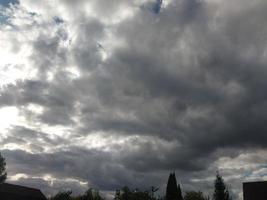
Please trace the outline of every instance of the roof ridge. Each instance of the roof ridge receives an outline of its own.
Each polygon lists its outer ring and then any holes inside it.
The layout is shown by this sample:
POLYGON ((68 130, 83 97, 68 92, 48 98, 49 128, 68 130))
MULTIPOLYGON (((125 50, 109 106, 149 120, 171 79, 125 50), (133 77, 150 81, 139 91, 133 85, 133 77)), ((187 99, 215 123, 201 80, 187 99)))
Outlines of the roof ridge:
POLYGON ((41 190, 37 188, 33 188, 29 186, 19 185, 8 183, 2 183, 1 185, 0 183, 0 187, 2 185, 7 185, 14 186, 22 188, 26 188, 27 189, 40 191, 41 190))

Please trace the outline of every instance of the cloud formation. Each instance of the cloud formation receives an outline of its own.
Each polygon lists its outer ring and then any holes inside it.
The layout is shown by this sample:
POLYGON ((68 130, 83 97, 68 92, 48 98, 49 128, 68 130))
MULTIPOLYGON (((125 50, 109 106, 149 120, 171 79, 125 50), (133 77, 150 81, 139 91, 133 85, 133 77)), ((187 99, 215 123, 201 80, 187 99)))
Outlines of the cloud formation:
POLYGON ((216 169, 220 169, 225 176, 231 178, 233 192, 238 195, 241 181, 253 178, 264 179, 265 175, 257 175, 266 169, 266 159, 260 155, 266 155, 266 103, 265 80, 267 76, 266 63, 266 12, 267 4, 264 0, 248 1, 197 0, 161 1, 147 0, 125 1, 66 1, 43 1, 39 4, 30 0, 23 0, 16 4, 11 4, 7 7, 1 7, 1 54, 4 59, 0 62, 1 70, 0 111, 1 117, 6 115, 5 108, 13 108, 16 112, 9 118, 17 118, 1 128, 0 147, 7 160, 10 179, 27 183, 38 182, 49 193, 54 193, 47 177, 51 177, 63 185, 71 185, 79 191, 84 187, 82 183, 107 191, 126 185, 141 187, 156 185, 163 189, 169 172, 175 170, 185 189, 203 189, 209 192, 216 169), (21 177, 15 174, 26 174, 21 177), (260 161, 255 158, 261 157, 260 161))

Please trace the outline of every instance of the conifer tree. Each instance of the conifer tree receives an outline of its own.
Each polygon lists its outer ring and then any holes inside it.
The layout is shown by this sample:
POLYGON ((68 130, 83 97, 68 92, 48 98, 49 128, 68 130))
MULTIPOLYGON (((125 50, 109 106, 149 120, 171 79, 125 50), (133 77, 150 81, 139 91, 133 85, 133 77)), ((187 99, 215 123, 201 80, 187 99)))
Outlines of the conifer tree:
POLYGON ((178 198, 179 200, 183 200, 183 198, 181 188, 179 183, 178 186, 178 198))
POLYGON ((222 177, 219 173, 220 172, 217 172, 216 179, 214 184, 215 188, 214 192, 213 197, 214 200, 231 200, 231 198, 229 194, 229 192, 226 186, 222 177))
POLYGON ((6 164, 5 160, 2 156, 0 152, 0 183, 6 182, 5 181, 7 176, 6 169, 6 164))
POLYGON ((180 185, 177 186, 177 183, 175 173, 170 173, 167 185, 166 192, 166 200, 183 200, 182 193, 180 187, 180 185))

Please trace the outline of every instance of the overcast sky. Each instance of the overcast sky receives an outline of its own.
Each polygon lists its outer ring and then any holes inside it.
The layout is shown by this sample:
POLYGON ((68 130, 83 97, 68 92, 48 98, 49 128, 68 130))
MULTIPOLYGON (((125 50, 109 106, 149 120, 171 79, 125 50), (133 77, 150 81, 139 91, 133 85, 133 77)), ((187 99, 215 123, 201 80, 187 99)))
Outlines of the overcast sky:
POLYGON ((160 187, 164 192, 169 172, 175 171, 183 190, 201 190, 208 194, 212 191, 216 170, 220 171, 237 200, 242 198, 242 181, 259 180, 267 180, 267 14, 267 0, 259 0, 97 0, 22 0, 18 1, 0 0, 0 149, 7 162, 8 182, 41 188, 46 194, 53 194, 59 190, 71 188, 77 194, 83 192, 89 187, 98 188, 106 194, 125 185, 135 188, 146 189, 153 185, 160 187))

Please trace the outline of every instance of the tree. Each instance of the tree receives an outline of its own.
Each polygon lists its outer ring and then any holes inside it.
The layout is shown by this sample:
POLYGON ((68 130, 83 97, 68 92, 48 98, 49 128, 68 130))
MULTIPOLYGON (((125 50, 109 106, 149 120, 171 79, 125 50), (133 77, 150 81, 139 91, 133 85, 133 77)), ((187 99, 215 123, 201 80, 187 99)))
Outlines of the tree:
POLYGON ((79 196, 75 198, 72 199, 77 200, 103 200, 105 199, 101 197, 98 190, 92 189, 94 188, 90 188, 81 196, 79 196))
POLYGON ((0 152, 0 183, 6 182, 5 181, 7 177, 6 168, 6 163, 4 157, 3 158, 0 152))
POLYGON ((82 195, 76 196, 72 196, 72 191, 62 191, 58 192, 55 196, 51 197, 50 200, 104 200, 104 198, 100 196, 99 191, 94 189, 90 188, 82 195))
POLYGON ((199 192, 193 191, 189 191, 188 193, 187 191, 184 197, 184 200, 209 200, 209 197, 205 197, 202 192, 198 191, 199 192))
POLYGON ((131 190, 126 186, 120 190, 116 190, 114 198, 114 200, 160 200, 154 197, 154 193, 159 189, 152 186, 151 188, 151 192, 147 191, 142 191, 138 189, 131 190))
POLYGON ((132 195, 130 194, 132 194, 130 190, 127 186, 124 186, 122 189, 121 199, 124 200, 130 200, 132 195))
POLYGON ((92 190, 91 188, 89 189, 85 192, 86 193, 79 198, 82 200, 94 200, 93 188, 92 190))
POLYGON ((170 173, 167 185, 166 192, 166 200, 183 200, 181 189, 179 184, 177 187, 177 183, 175 173, 170 173))
POLYGON ((60 191, 62 192, 58 192, 55 196, 50 199, 51 200, 72 200, 71 193, 72 195, 72 191, 60 191))
POLYGON ((180 185, 179 183, 177 188, 178 190, 178 198, 179 200, 183 200, 182 192, 181 191, 180 185))
POLYGON ((155 191, 156 192, 160 189, 153 186, 151 186, 151 197, 154 198, 155 191))
POLYGON ((229 192, 226 186, 222 177, 219 173, 220 172, 217 172, 216 179, 214 185, 215 189, 214 190, 213 199, 216 200, 231 200, 231 198, 229 194, 229 192))
POLYGON ((115 193, 115 195, 114 200, 121 200, 121 194, 120 190, 117 189, 115 193))

